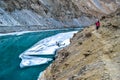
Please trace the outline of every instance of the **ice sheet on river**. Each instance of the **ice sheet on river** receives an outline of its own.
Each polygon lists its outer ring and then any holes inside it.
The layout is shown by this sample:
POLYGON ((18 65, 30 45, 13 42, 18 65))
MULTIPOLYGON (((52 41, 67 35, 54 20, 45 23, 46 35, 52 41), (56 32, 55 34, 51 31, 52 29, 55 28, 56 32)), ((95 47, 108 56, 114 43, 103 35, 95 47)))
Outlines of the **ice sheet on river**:
POLYGON ((20 64, 20 67, 30 66, 43 64, 48 62, 52 60, 51 58, 34 57, 32 56, 35 55, 33 56, 38 55, 43 55, 45 56, 50 55, 54 55, 56 50, 60 48, 64 47, 70 44, 70 38, 72 38, 73 34, 77 32, 78 31, 74 31, 72 32, 60 33, 51 37, 46 38, 40 41, 33 46, 29 49, 24 52, 19 56, 22 60, 20 64))
POLYGON ((52 60, 53 59, 47 58, 43 58, 30 56, 25 56, 24 54, 23 58, 24 57, 21 62, 20 65, 21 68, 29 66, 39 65, 44 64, 52 60))

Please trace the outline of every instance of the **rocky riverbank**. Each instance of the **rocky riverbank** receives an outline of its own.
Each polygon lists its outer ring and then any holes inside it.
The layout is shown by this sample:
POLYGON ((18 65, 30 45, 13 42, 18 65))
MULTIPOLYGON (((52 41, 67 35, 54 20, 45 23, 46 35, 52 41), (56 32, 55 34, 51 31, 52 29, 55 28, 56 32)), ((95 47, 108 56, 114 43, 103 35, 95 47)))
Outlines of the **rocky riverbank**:
POLYGON ((67 47, 63 49, 61 49, 58 53, 58 55, 55 61, 44 71, 39 79, 40 80, 120 80, 120 40, 120 10, 119 8, 116 12, 108 16, 104 16, 101 20, 101 26, 99 30, 97 31, 95 30, 95 26, 91 26, 88 28, 86 28, 82 31, 81 31, 74 35, 72 39, 71 40, 71 44, 67 47))

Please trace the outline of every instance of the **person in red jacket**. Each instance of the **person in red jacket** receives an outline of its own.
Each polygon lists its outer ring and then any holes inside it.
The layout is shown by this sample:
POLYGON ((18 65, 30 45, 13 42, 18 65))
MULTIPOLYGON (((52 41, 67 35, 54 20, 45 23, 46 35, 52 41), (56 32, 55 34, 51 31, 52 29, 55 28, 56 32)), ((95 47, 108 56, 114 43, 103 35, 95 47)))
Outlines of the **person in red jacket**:
POLYGON ((95 23, 96 26, 96 30, 98 30, 100 26, 100 24, 99 20, 95 23))

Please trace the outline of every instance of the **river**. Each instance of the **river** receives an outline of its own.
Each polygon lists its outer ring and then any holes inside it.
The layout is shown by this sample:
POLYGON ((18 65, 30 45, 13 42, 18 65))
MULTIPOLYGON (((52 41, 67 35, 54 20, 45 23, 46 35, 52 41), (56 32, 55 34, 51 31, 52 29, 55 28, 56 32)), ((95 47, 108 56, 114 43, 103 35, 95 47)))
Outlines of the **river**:
MULTIPOLYGON (((38 77, 40 72, 41 72, 47 68, 52 61, 52 60, 47 62, 47 63, 39 65, 32 66, 28 66, 23 68, 20 68, 21 58, 19 58, 20 55, 30 48, 36 43, 46 38, 53 36, 57 35, 56 34, 69 32, 72 31, 76 31, 80 29, 62 29, 60 30, 48 30, 44 31, 28 32, 18 33, 4 34, 0 34, 0 80, 37 80, 38 77)), ((43 56, 45 58, 45 57, 48 58, 48 56, 43 56)), ((43 57, 41 56, 39 56, 39 57, 43 57)), ((52 57, 54 56, 53 54, 52 57)))

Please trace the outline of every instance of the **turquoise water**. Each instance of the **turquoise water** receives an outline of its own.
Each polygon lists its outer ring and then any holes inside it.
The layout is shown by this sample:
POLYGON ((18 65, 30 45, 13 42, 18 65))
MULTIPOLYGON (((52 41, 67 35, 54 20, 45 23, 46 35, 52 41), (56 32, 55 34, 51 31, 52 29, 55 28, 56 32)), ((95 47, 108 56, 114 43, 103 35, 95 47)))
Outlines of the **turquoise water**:
POLYGON ((54 35, 58 33, 72 31, 76 29, 66 29, 64 30, 55 30, 47 31, 35 32, 27 33, 20 35, 12 35, 0 36, 0 80, 37 80, 39 73, 46 69, 46 67, 52 62, 50 62, 47 64, 42 65, 38 66, 29 67, 23 68, 21 69, 19 66, 21 60, 19 59, 19 55, 23 52, 29 48, 33 45, 40 40, 50 36, 54 35))

